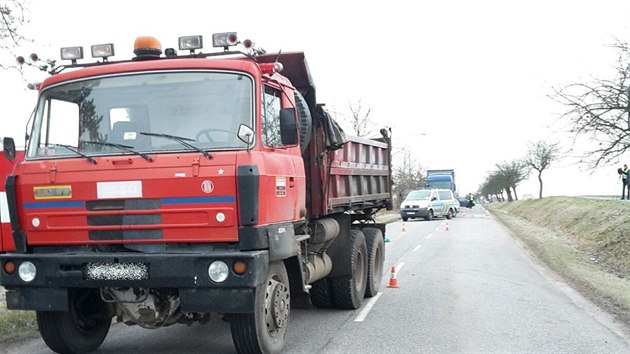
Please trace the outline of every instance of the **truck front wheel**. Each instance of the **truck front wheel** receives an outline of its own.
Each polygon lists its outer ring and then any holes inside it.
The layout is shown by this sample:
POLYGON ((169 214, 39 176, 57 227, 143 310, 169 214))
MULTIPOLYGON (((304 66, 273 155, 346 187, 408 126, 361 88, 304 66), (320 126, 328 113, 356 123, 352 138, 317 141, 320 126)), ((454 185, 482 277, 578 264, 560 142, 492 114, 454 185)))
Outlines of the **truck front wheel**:
POLYGON ((290 311, 290 291, 287 272, 283 261, 278 261, 270 264, 265 283, 257 287, 255 291, 255 304, 254 313, 240 314, 231 314, 229 318, 233 342, 238 353, 280 353, 284 347, 290 311))
POLYGON ((355 229, 351 229, 350 234, 352 247, 350 251, 351 270, 351 274, 349 275, 331 279, 333 295, 333 300, 336 307, 342 309, 356 309, 360 307, 366 290, 367 278, 367 249, 365 235, 359 230, 355 229))
POLYGON ((42 339, 50 349, 58 353, 83 353, 95 351, 102 343, 110 330, 112 316, 109 306, 102 301, 97 290, 83 290, 81 291, 71 291, 69 302, 69 311, 37 311, 36 317, 42 339))

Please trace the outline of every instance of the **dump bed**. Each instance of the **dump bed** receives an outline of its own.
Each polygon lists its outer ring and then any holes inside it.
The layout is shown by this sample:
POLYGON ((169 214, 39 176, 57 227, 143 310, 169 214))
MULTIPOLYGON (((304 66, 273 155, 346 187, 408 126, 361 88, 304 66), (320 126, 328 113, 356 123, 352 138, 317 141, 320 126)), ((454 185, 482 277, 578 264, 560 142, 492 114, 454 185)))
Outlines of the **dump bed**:
POLYGON ((324 108, 323 104, 317 103, 316 88, 303 52, 291 52, 293 53, 269 54, 257 57, 258 62, 267 63, 280 61, 285 68, 280 74, 287 78, 301 95, 308 106, 310 117, 301 119, 311 120, 311 137, 306 151, 303 155, 307 180, 307 209, 310 217, 319 217, 337 212, 364 210, 369 212, 384 208, 391 209, 392 192, 391 187, 391 143, 388 131, 382 130, 382 137, 370 139, 347 136, 324 108))

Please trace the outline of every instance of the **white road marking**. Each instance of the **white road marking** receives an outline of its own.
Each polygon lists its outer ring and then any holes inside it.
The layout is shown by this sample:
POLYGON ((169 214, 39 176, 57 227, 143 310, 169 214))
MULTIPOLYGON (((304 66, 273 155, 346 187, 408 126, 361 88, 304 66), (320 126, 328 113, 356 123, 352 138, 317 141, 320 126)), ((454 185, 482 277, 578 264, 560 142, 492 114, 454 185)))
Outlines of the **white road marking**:
POLYGON ((416 252, 420 247, 421 249, 421 245, 417 245, 412 251, 412 252, 416 252))
POLYGON ((396 274, 398 274, 402 268, 405 263, 403 262, 401 262, 401 264, 400 262, 396 268, 396 274))
POLYGON ((354 322, 363 322, 367 316, 374 305, 375 305, 379 298, 382 294, 382 292, 378 292, 375 296, 370 299, 365 306, 354 320, 354 322))
POLYGON ((433 234, 429 234, 427 237, 427 239, 430 239, 431 238, 433 234))

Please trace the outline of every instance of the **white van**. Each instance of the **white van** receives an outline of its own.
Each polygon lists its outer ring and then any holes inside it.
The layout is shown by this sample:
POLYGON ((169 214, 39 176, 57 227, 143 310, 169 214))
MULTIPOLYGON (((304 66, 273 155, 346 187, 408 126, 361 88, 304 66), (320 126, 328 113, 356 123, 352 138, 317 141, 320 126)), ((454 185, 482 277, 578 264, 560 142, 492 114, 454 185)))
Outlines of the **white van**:
POLYGON ((400 210, 401 217, 404 222, 410 219, 418 218, 422 217, 426 220, 431 220, 435 217, 444 217, 450 219, 456 216, 458 209, 454 204, 459 202, 454 198, 451 189, 425 189, 421 190, 415 190, 409 193, 404 201, 401 203, 400 210))

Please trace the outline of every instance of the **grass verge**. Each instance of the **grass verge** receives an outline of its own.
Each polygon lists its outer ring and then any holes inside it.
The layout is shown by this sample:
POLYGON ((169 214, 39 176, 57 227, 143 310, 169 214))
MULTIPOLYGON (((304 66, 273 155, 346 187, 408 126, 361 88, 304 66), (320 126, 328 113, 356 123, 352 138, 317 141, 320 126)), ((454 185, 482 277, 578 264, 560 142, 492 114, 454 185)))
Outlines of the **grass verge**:
POLYGON ((35 311, 17 311, 13 310, 9 311, 6 309, 4 301, 0 305, 0 343, 7 343, 35 336, 37 332, 37 326, 35 318, 35 311))
POLYGON ((630 204, 619 201, 561 197, 551 197, 540 200, 530 200, 488 205, 488 210, 510 230, 512 234, 520 239, 532 253, 550 268, 565 279, 577 290, 596 304, 630 327, 630 217, 630 204))

